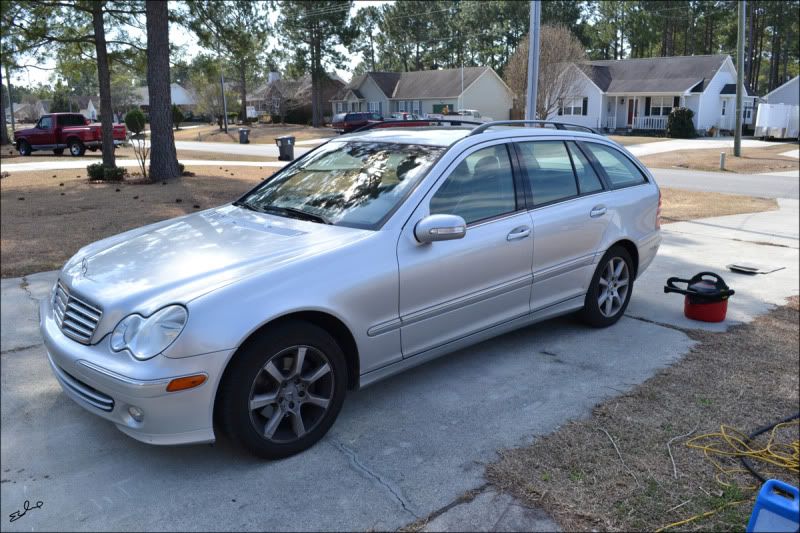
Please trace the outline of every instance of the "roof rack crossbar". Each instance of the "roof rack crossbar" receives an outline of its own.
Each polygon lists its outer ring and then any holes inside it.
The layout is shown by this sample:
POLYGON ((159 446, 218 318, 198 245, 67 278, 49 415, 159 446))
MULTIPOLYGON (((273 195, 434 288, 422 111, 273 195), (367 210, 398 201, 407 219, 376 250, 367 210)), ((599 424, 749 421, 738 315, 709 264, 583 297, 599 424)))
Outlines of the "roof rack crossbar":
POLYGON ((431 119, 421 118, 419 119, 414 119, 390 121, 378 121, 370 123, 353 130, 353 133, 365 131, 377 128, 387 128, 386 124, 390 124, 396 122, 402 127, 411 127, 402 123, 429 123, 425 125, 433 123, 439 124, 448 123, 455 126, 462 125, 473 125, 480 126, 482 123, 469 120, 457 119, 431 119))
POLYGON ((506 120, 502 121, 496 121, 484 123, 471 131, 469 136, 480 134, 492 127, 505 125, 522 126, 528 124, 552 125, 559 130, 567 130, 575 128, 575 129, 584 130, 590 133, 597 133, 597 131, 589 127, 576 124, 545 120, 506 120))

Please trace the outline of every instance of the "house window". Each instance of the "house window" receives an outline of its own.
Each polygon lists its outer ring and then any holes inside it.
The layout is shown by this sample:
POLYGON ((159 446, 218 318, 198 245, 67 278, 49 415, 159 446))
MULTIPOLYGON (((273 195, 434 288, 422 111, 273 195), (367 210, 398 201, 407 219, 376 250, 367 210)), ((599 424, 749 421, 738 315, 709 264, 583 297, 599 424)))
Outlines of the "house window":
POLYGON ((559 109, 558 115, 575 116, 586 116, 588 113, 588 97, 579 97, 575 98, 562 99, 559 109))
POLYGON ((646 97, 645 102, 645 116, 668 116, 672 109, 674 101, 672 97, 668 96, 662 97, 646 97), (648 112, 648 107, 649 109, 649 115, 648 112))
POLYGON ((271 101, 272 113, 276 114, 280 113, 281 101, 280 97, 273 97, 271 101))
POLYGON ((723 99, 722 102, 721 115, 724 116, 726 115, 727 99, 723 99))
POLYGON ((380 112, 379 107, 379 102, 369 102, 368 105, 368 112, 373 113, 378 113, 380 112))

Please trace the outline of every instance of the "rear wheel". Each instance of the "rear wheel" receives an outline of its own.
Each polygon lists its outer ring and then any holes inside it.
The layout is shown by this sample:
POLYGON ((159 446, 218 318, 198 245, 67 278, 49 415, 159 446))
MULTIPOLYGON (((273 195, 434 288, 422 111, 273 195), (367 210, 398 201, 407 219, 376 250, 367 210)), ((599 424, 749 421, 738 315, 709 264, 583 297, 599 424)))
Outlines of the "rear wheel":
POLYGON ((22 140, 17 143, 17 147, 18 151, 21 156, 30 156, 32 152, 31 145, 26 141, 22 140))
POLYGON ((601 260, 593 277, 585 298, 584 307, 581 313, 582 319, 588 324, 594 327, 605 327, 615 324, 623 315, 629 303, 633 287, 633 264, 630 255, 623 246, 614 246, 606 252, 601 260))
POLYGON ((220 392, 220 418, 226 432, 251 452, 264 458, 275 459, 290 456, 309 448, 324 436, 337 418, 346 393, 347 371, 343 352, 334 339, 324 330, 310 323, 293 322, 266 331, 236 354, 222 382, 220 392))
POLYGON ((59 149, 54 149, 53 152, 55 155, 59 156, 63 155, 64 151, 63 147, 59 149))
POLYGON ((74 157, 79 157, 84 155, 86 149, 82 142, 74 139, 68 142, 68 147, 70 154, 74 157))

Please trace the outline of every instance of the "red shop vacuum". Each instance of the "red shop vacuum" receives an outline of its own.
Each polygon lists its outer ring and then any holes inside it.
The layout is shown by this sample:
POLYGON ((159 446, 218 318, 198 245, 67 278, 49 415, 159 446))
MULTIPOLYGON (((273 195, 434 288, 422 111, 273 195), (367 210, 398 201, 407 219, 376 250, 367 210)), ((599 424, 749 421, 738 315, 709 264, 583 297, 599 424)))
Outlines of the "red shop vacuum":
POLYGON ((701 272, 688 280, 675 277, 669 278, 664 288, 665 293, 677 293, 685 295, 684 306, 684 313, 686 317, 695 320, 707 322, 722 322, 726 316, 728 298, 736 292, 729 288, 720 276, 711 272, 701 272), (686 288, 680 288, 675 284, 686 284, 686 288))

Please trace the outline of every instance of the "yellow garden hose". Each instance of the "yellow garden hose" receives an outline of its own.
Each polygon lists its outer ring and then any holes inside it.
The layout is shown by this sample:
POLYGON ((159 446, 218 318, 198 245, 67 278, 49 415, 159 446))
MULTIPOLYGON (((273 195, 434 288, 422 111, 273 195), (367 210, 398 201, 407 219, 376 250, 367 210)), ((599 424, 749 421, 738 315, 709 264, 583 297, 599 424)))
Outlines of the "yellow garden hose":
MULTIPOLYGON (((782 429, 800 425, 797 414, 784 420, 759 430, 749 436, 729 426, 721 425, 719 432, 705 434, 692 438, 686 442, 686 447, 702 450, 705 456, 715 467, 718 472, 715 476, 716 482, 725 487, 732 487, 731 483, 723 479, 734 474, 744 473, 751 474, 763 482, 764 478, 750 465, 749 460, 765 463, 770 468, 776 468, 800 475, 800 440, 794 440, 789 444, 777 442, 776 435, 782 429), (738 458, 746 468, 728 467, 722 465, 714 456, 738 458), (750 444, 754 438, 769 431, 771 436, 765 446, 755 448, 750 444)), ((657 530, 659 532, 710 516, 728 507, 749 501, 749 499, 729 502, 713 510, 693 516, 683 520, 669 524, 657 530)), ((754 485, 740 488, 756 490, 759 485, 754 485)))

